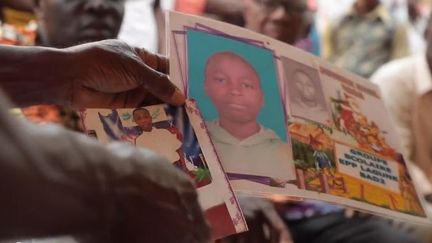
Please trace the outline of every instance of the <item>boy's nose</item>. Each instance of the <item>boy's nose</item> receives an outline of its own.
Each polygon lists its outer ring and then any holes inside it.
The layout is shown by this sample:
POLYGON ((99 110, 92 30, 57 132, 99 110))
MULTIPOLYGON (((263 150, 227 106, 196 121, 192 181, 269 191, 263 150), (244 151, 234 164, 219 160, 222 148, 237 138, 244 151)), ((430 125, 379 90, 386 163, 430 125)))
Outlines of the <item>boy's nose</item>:
POLYGON ((230 90, 230 94, 233 95, 241 95, 242 93, 242 89, 240 85, 231 85, 230 90))

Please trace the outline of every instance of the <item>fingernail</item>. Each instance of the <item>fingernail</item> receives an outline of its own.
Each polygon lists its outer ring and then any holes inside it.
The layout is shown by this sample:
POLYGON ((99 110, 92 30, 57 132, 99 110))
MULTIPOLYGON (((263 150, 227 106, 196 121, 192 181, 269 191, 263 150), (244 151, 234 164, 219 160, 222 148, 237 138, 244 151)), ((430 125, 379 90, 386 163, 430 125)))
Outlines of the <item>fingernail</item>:
POLYGON ((186 98, 183 94, 179 89, 176 89, 172 96, 171 97, 171 101, 173 105, 183 105, 185 102, 186 98))

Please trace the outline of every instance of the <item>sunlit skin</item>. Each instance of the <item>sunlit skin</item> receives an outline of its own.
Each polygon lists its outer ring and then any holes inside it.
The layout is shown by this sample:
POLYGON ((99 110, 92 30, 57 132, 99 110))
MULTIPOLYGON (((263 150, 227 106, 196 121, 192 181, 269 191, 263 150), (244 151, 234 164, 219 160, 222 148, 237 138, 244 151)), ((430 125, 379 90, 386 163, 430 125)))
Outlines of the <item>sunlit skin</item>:
POLYGON ((207 62, 205 69, 205 78, 204 85, 205 91, 215 106, 219 114, 219 118, 220 126, 226 130, 235 137, 241 140, 248 138, 260 130, 260 126, 257 121, 257 117, 264 103, 264 95, 262 91, 259 77, 254 68, 243 58, 231 52, 220 52, 210 57, 207 62))
POLYGON ((141 130, 145 132, 149 132, 152 131, 153 126, 152 125, 152 119, 151 115, 148 110, 142 109, 138 109, 133 112, 133 121, 139 126, 141 130))

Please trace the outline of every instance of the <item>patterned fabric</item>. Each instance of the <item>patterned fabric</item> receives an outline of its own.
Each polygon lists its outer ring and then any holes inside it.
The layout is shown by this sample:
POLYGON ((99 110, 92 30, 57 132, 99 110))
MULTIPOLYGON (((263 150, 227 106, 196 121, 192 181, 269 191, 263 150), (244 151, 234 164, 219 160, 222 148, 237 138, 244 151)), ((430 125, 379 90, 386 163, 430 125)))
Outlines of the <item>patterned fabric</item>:
POLYGON ((350 12, 335 23, 330 25, 325 34, 323 46, 323 54, 326 59, 340 67, 355 73, 366 78, 370 77, 380 66, 393 59, 403 57, 409 54, 409 49, 406 28, 398 24, 395 20, 382 5, 378 5, 373 11, 365 15, 358 15, 353 8, 350 12))

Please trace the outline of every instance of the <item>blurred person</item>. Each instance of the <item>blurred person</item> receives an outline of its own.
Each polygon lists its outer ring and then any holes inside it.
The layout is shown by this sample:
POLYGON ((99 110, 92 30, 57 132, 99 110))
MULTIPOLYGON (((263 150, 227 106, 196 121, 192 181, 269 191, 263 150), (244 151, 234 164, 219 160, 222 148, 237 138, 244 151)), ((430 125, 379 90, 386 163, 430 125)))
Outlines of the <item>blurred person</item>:
POLYGON ((431 71, 432 65, 432 19, 429 19, 425 34, 427 45, 426 52, 421 54, 415 55, 388 63, 381 68, 370 79, 380 87, 383 99, 389 111, 389 115, 393 121, 401 139, 402 146, 407 160, 413 163, 423 171, 430 182, 422 183, 427 190, 423 193, 432 193, 430 184, 432 181, 432 141, 430 109, 432 102, 432 95, 431 97, 432 85, 431 71))
POLYGON ((113 1, 105 0, 79 0, 75 1, 61 0, 34 0, 34 12, 36 15, 38 23, 38 44, 40 45, 59 48, 64 47, 69 47, 77 44, 106 39, 111 39, 116 38, 119 32, 123 17, 124 11, 124 0, 113 1))
POLYGON ((296 0, 292 1, 286 0, 244 0, 240 1, 226 0, 224 2, 235 2, 235 5, 223 5, 223 1, 209 0, 205 6, 204 11, 206 15, 219 20, 244 27, 256 32, 267 35, 267 36, 303 49, 307 49, 317 55, 320 54, 319 36, 314 23, 314 16, 312 7, 310 8, 307 1, 303 0, 296 0), (292 27, 286 28, 287 25, 292 27))
POLYGON ((424 32, 427 26, 428 19, 426 15, 421 11, 420 6, 420 0, 407 0, 407 10, 409 19, 408 30, 408 35, 411 52, 411 54, 423 54, 426 48, 426 44, 424 38, 424 32))
POLYGON ((160 1, 150 0, 125 0, 125 13, 122 25, 119 33, 118 38, 125 41, 129 44, 135 46, 144 48, 150 51, 156 52, 158 49, 158 39, 157 41, 158 33, 157 24, 156 20, 155 11, 159 6, 155 5, 160 1))
POLYGON ((325 32, 323 42, 323 57, 335 65, 364 77, 367 78, 382 65, 391 60, 403 57, 409 54, 409 47, 406 27, 398 23, 390 14, 383 4, 378 0, 356 0, 352 6, 351 10, 344 15, 339 20, 329 24, 328 28, 325 32))
POLYGON ((193 185, 189 179, 167 161, 146 149, 138 149, 125 144, 114 143, 107 147, 84 135, 67 131, 57 126, 36 126, 15 118, 8 113, 6 95, 18 106, 49 103, 74 107, 108 107, 113 108, 138 106, 155 97, 174 105, 182 105, 185 98, 168 79, 164 73, 167 69, 167 60, 142 49, 133 48, 120 41, 109 40, 62 49, 39 47, 17 47, 0 45, 0 87, 6 92, 0 95, 0 144, 2 148, 0 155, 0 214, 2 218, 0 225, 0 240, 55 236, 64 234, 79 235, 86 242, 209 242, 209 232, 193 185))
POLYGON ((292 40, 300 40, 308 35, 313 20, 313 16, 309 10, 307 1, 303 0, 240 0, 178 0, 176 4, 176 10, 187 13, 201 15, 232 24, 244 27, 256 32, 268 35, 269 37, 274 38, 287 43, 296 43, 292 40), (289 22, 292 28, 284 28, 289 22))
POLYGON ((315 28, 313 12, 308 9, 308 2, 303 0, 296 0, 292 1, 286 0, 189 0, 177 0, 175 9, 181 12, 209 17, 217 20, 244 27, 256 32, 268 35, 268 36, 293 45, 313 49, 313 53, 319 55, 320 51, 318 33, 315 28), (288 23, 292 23, 291 28, 284 28, 288 23))
POLYGON ((201 15, 232 24, 240 26, 244 26, 244 20, 242 14, 243 8, 243 4, 242 0, 180 0, 176 0, 175 5, 175 10, 178 11, 189 14, 197 15, 201 15))
POLYGON ((284 42, 293 45, 299 40, 307 36, 311 22, 311 15, 308 9, 307 1, 303 0, 244 0, 244 11, 245 27, 254 31, 284 42))
POLYGON ((147 50, 160 53, 164 55, 166 51, 165 23, 165 17, 164 12, 173 9, 175 0, 125 0, 125 16, 119 33, 118 38, 125 41, 129 44, 135 46, 147 49, 147 50))
POLYGON ((304 0, 296 0, 292 1, 286 0, 243 0, 244 5, 243 14, 245 22, 244 27, 259 33, 264 34, 270 37, 305 50, 307 50, 316 55, 320 56, 320 38, 315 25, 314 4, 304 0), (290 28, 286 28, 286 26, 290 26, 290 28))
POLYGON ((244 26, 245 21, 242 14, 244 8, 244 4, 242 0, 206 0, 204 12, 207 17, 211 17, 215 19, 236 25, 240 26, 244 26))
MULTIPOLYGON (((114 1, 104 0, 75 1, 59 0, 33 0, 33 10, 35 14, 38 25, 37 31, 38 33, 37 44, 43 46, 60 48, 93 41, 116 38, 119 32, 123 17, 125 0, 114 1)), ((56 123, 62 124, 69 129, 77 131, 82 131, 78 114, 74 110, 63 107, 51 105, 39 105, 35 107, 22 108, 23 114, 30 120, 39 123, 53 122, 52 116, 48 117, 47 115, 57 113, 56 123), (46 112, 32 112, 32 110, 43 110, 46 112)))

